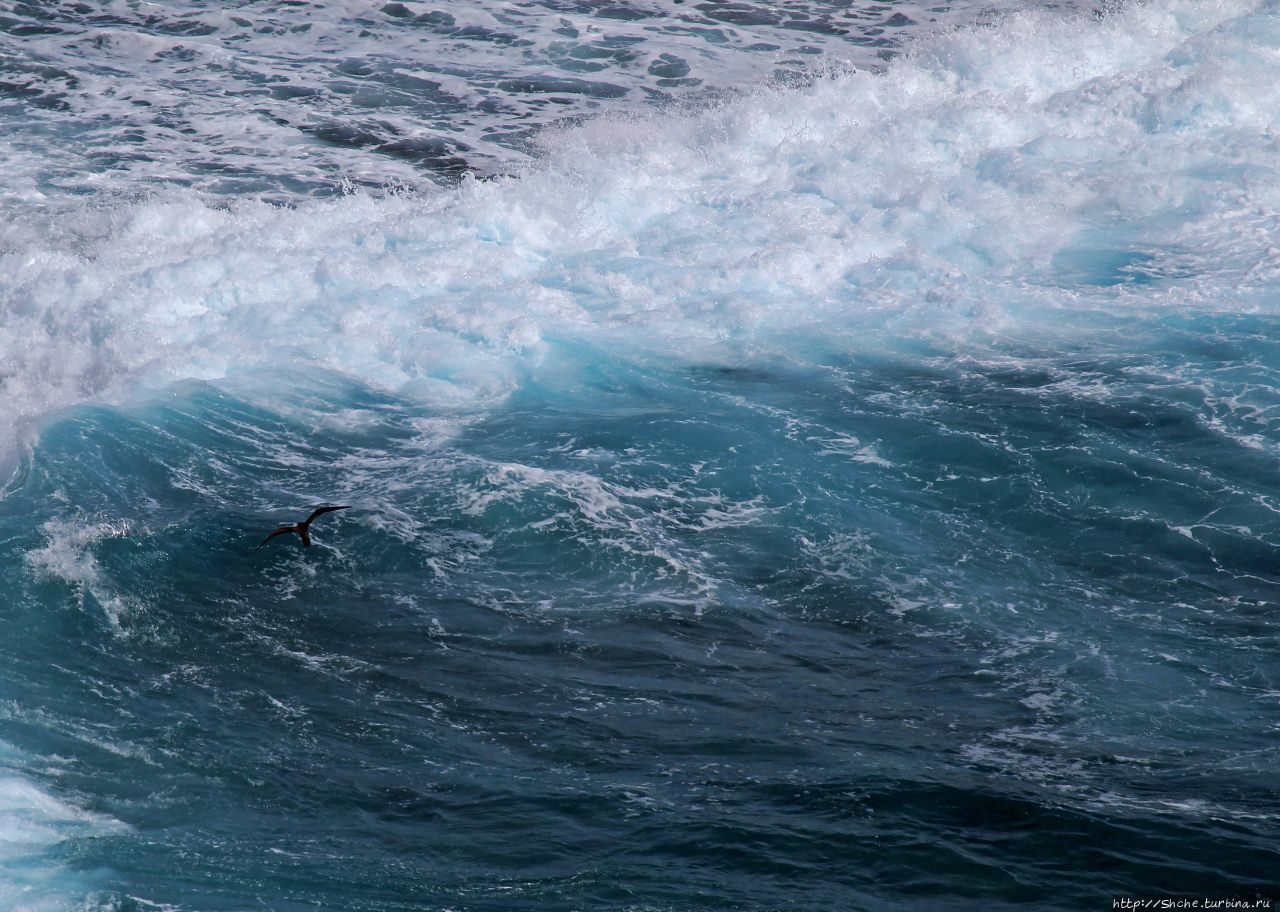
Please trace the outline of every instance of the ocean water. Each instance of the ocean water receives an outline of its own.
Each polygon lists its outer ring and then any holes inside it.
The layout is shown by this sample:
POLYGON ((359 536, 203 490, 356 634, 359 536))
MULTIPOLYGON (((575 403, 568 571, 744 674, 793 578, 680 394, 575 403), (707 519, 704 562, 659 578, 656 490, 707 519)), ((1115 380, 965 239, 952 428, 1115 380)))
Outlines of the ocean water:
POLYGON ((0 898, 0 908, 25 912, 515 910, 1105 909, 1120 895, 1274 896, 1280 873, 1280 4, 1270 0, 1106 4, 539 2, 107 2, 0 3, 0 898), (326 502, 352 505, 315 521, 313 547, 264 534, 326 502))

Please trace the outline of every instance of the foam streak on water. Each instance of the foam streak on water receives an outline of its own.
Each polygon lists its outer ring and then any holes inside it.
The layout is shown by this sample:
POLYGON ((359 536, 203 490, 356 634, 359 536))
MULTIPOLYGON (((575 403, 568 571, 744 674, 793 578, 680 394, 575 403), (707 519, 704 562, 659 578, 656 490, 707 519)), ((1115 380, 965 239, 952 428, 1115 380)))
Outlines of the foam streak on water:
MULTIPOLYGON (((609 111, 641 111, 728 96, 767 79, 803 83, 817 65, 882 66, 914 29, 935 26, 951 6, 903 2, 861 6, 794 2, 727 5, 663 0, 610 3, 541 2, 514 4, 481 0, 460 5, 342 0, 323 4, 256 2, 230 7, 205 0, 142 4, 112 0, 88 8, 73 2, 0 4, 0 53, 4 54, 0 95, 9 132, 0 145, 7 178, 3 195, 40 201, 69 192, 97 192, 119 181, 158 180, 288 200, 297 195, 331 196, 344 185, 416 187, 454 180, 464 172, 501 173, 528 159, 543 128, 609 111)), ((951 19, 965 21, 984 7, 961 1, 951 19)))
POLYGON ((915 39, 881 68, 752 78, 749 63, 807 20, 828 63, 889 24, 887 10, 615 7, 617 30, 584 39, 603 14, 565 7, 480 5, 442 18, 412 4, 344 5, 333 15, 368 32, 326 31, 316 8, 110 5, 99 13, 9 9, 3 45, 50 104, 14 113, 0 233, 0 446, 15 473, 0 502, 0 901, 32 909, 438 909, 1085 908, 1122 894, 1259 892, 1275 878, 1280 678, 1276 622, 1280 431, 1280 15, 1274 2, 1166 0, 1090 14, 1034 9, 915 39), (446 89, 459 101, 430 125, 458 122, 468 167, 505 176, 438 182, 441 159, 388 152, 446 89), (320 97, 304 116, 357 124, 352 105, 391 108, 334 157, 301 145, 279 106, 305 88, 320 97), (558 92, 595 119, 514 140, 498 126, 516 108, 545 129, 558 92), (238 127, 221 74, 245 71, 274 138, 238 127), (168 91, 136 122, 146 154, 120 156, 130 80, 168 91), (354 507, 317 520, 312 549, 262 534, 326 501, 354 507), (348 170, 371 188, 398 181, 413 192, 319 192, 348 170), (592 94, 550 64, 627 91, 592 94), (298 182, 281 179, 280 148, 297 149, 298 182), (103 93, 101 136, 79 118, 103 93), (442 46, 487 41, 446 66, 442 46), (736 13, 717 40, 699 19, 736 13), (201 143, 226 180, 192 163, 201 143), (636 99, 656 84, 687 102, 636 99))

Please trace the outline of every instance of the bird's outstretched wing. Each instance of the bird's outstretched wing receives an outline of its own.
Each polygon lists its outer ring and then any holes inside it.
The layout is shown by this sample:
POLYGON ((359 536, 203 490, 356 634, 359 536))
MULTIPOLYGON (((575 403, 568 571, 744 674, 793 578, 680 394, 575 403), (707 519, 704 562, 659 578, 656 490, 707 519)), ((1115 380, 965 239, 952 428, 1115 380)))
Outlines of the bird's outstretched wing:
POLYGON ((320 515, 331 512, 350 508, 350 505, 342 505, 340 506, 324 506, 316 508, 301 525, 308 525, 320 515))
POLYGON ((264 545, 273 538, 279 535, 289 533, 293 533, 297 532, 296 526, 291 525, 279 527, 269 534, 255 549, 256 550, 264 545))

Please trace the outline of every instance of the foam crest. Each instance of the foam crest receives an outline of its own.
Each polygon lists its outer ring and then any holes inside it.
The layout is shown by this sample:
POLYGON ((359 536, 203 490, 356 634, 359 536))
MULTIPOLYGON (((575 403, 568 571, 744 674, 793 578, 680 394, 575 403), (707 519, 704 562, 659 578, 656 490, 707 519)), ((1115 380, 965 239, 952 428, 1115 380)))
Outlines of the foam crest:
POLYGON ((786 347, 797 332, 864 345, 917 333, 1016 332, 1045 323, 1056 310, 1184 307, 1263 309, 1274 305, 1274 228, 1280 219, 1280 188, 1265 178, 1278 146, 1273 111, 1280 107, 1280 80, 1271 79, 1280 36, 1258 4, 1239 1, 1208 6, 1189 2, 1134 6, 1100 20, 1037 13, 1014 16, 996 27, 927 39, 881 76, 851 72, 799 89, 769 89, 714 109, 650 119, 604 119, 550 138, 547 158, 518 179, 466 181, 455 191, 374 199, 358 196, 288 208, 175 193, 121 206, 102 199, 0 229, 0 380, 6 396, 0 431, 6 445, 41 415, 91 398, 120 398, 184 378, 220 378, 243 367, 320 364, 450 409, 475 410, 500 402, 543 362, 582 346, 679 358, 786 347))
MULTIPOLYGON (((8 771, 0 759, 0 906, 15 912, 56 912, 88 906, 77 903, 90 885, 83 878, 64 869, 50 856, 56 847, 68 839, 112 833, 124 828, 119 822, 81 809, 56 798, 27 779, 8 771)), ((10 759, 11 750, 0 742, 0 758, 10 759)))

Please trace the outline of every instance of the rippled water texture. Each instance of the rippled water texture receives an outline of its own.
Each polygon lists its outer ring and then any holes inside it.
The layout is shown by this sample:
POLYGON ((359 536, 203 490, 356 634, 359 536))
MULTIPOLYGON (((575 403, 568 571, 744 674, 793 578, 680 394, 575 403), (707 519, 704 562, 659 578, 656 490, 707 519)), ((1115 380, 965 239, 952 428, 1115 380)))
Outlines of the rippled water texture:
POLYGON ((437 4, 357 1, 220 3, 195 0, 159 4, 111 0, 91 5, 77 2, 0 4, 0 106, 10 138, 0 146, 7 179, 0 193, 30 197, 98 191, 105 173, 284 200, 305 196, 330 196, 344 187, 429 186, 472 172, 491 175, 517 167, 536 150, 539 130, 606 112, 640 113, 729 96, 771 80, 804 83, 822 66, 881 67, 915 28, 934 28, 953 5, 959 21, 987 9, 974 3, 808 3, 562 2, 437 4))
POLYGON ((225 11, 140 7, 6 7, 4 67, 48 66, 96 73, 119 35, 169 35, 259 74, 241 84, 210 64, 174 83, 173 56, 126 55, 102 89, 101 125, 90 119, 92 83, 13 79, 0 236, 0 447, 12 475, 0 503, 0 907, 27 910, 663 910, 1108 908, 1117 895, 1266 895, 1276 884, 1280 675, 1275 548, 1280 544, 1280 297, 1280 6, 1167 0, 1106 11, 1015 10, 960 31, 914 7, 641 7, 474 6, 465 14, 395 3, 340 8, 353 85, 395 94, 392 75, 464 68, 457 169, 381 146, 443 129, 411 105, 380 115, 376 141, 332 142, 295 124, 263 144, 233 125, 271 120, 227 101, 260 96, 264 112, 306 86, 306 118, 365 129, 324 50, 319 6, 250 4, 225 11), (868 62, 891 27, 902 54, 856 71, 771 73, 784 54, 752 45, 812 41, 817 63, 868 62), (264 534, 326 502, 352 507, 315 520, 312 548, 264 534), (559 21, 625 38, 637 56, 591 57, 559 21), (133 119, 107 84, 174 89, 133 119), (623 86, 618 96, 518 84, 535 74, 623 86), (189 139, 156 139, 159 110, 186 111, 189 139), (145 132, 145 155, 117 155, 124 128, 145 132), (296 183, 281 177, 284 148, 300 161, 296 183), (517 119, 551 130, 503 138, 517 119), (220 177, 191 164, 203 144, 220 177))

